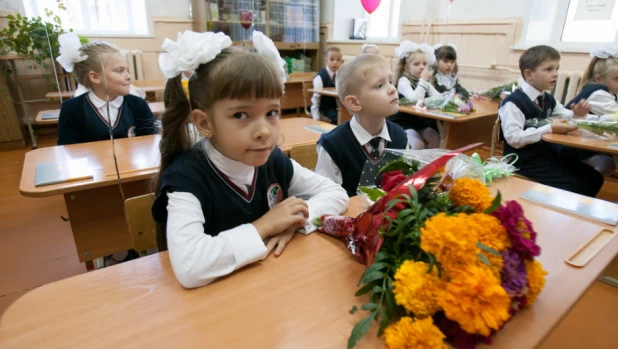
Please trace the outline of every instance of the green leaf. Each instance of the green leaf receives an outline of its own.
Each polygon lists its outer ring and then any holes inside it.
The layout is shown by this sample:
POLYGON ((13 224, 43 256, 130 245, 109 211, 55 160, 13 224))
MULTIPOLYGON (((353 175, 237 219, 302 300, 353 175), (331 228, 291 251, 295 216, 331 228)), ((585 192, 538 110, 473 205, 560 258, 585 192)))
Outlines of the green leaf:
POLYGON ((350 309, 349 314, 351 314, 352 315, 356 313, 358 310, 357 306, 354 306, 350 309))
POLYGON ((348 349, 352 349, 356 344, 368 331, 376 315, 376 312, 372 312, 371 314, 357 323, 352 330, 351 334, 348 341, 348 349))
POLYGON ((374 286, 374 284, 370 283, 368 283, 358 290, 355 294, 356 297, 358 297, 368 293, 374 286))
POLYGON ((383 333, 386 328, 390 323, 390 319, 388 313, 384 307, 382 307, 380 312, 381 316, 380 324, 378 334, 379 338, 383 333))
POLYGON ((367 196, 370 200, 375 202, 376 201, 386 195, 386 192, 381 189, 377 188, 359 187, 360 191, 367 195, 367 196))
POLYGON ((383 290, 381 286, 377 285, 372 288, 372 292, 375 294, 382 292, 382 290, 383 290))
POLYGON ((377 308, 377 304, 373 303, 368 303, 361 305, 361 309, 366 311, 373 310, 377 308))
POLYGON ((496 196, 492 202, 491 206, 487 208, 484 212, 485 214, 489 214, 495 211, 500 207, 501 201, 501 194, 498 190, 498 192, 496 196))
POLYGON ((477 255, 477 256, 482 262, 488 266, 491 266, 491 264, 489 260, 488 260, 486 256, 481 253, 480 253, 478 254, 477 255))
POLYGON ((379 252, 378 252, 374 259, 374 263, 379 262, 387 258, 388 256, 387 252, 381 251, 379 252))
POLYGON ((480 242, 477 242, 476 246, 483 250, 498 256, 501 256, 501 254, 497 251, 496 250, 485 245, 480 242))
POLYGON ((369 266, 365 272, 366 273, 368 272, 379 271, 385 268, 385 264, 377 262, 375 262, 369 266))
POLYGON ((358 284, 358 285, 370 283, 370 282, 381 279, 386 275, 382 272, 378 271, 372 271, 370 272, 365 272, 362 276, 358 284))

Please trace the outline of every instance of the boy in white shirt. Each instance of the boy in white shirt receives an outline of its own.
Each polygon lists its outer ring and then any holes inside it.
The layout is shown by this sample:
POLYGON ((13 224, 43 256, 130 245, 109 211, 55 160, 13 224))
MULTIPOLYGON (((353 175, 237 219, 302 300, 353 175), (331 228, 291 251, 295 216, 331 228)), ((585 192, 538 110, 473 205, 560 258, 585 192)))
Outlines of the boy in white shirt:
MULTIPOLYGON (((352 119, 340 125, 328 133, 323 135, 318 142, 318 160, 315 172, 342 185, 350 197, 356 195, 362 171, 376 171, 386 163, 385 148, 404 149, 408 146, 406 132, 398 125, 387 121, 386 117, 397 112, 399 108, 399 100, 397 91, 393 83, 393 75, 387 60, 376 54, 363 54, 344 64, 338 71, 337 89, 340 102, 354 115, 352 119)), ((365 173, 365 178, 370 177, 365 173)), ((365 185, 372 183, 361 183, 365 185)))
POLYGON ((585 117, 591 109, 589 104, 584 99, 573 106, 572 110, 568 110, 545 91, 552 90, 557 83, 560 53, 552 47, 542 45, 533 47, 524 52, 520 58, 519 65, 523 77, 525 81, 520 88, 511 94, 503 101, 499 110, 499 117, 501 121, 501 135, 504 140, 504 154, 514 153, 519 156, 515 166, 519 169, 518 173, 543 184, 588 196, 594 197, 600 189, 604 180, 602 175, 592 167, 581 161, 594 154, 584 152, 543 141, 542 136, 548 133, 567 134, 577 128, 562 122, 555 122, 538 128, 529 126, 536 120, 556 117, 568 120, 574 116, 585 117))
MULTIPOLYGON (((326 68, 322 69, 315 77, 313 81, 313 88, 317 90, 324 88, 334 88, 336 81, 338 68, 343 64, 342 52, 336 47, 330 47, 325 54, 325 60, 326 68)), ((320 120, 331 123, 336 125, 338 117, 337 106, 337 100, 333 97, 323 96, 318 93, 314 93, 311 100, 312 104, 311 108, 312 118, 315 120, 320 120)))

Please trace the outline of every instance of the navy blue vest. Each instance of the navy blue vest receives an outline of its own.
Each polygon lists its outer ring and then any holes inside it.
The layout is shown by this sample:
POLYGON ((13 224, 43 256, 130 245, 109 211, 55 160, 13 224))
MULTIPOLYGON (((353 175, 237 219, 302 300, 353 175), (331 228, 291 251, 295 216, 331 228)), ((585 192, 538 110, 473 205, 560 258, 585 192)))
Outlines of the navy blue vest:
MULTIPOLYGON (((319 112, 326 115, 326 111, 331 110, 336 110, 338 108, 336 98, 322 95, 320 99, 319 112)), ((323 84, 323 88, 332 88, 336 87, 335 83, 333 82, 326 69, 324 68, 317 74, 321 77, 323 84)))
MULTIPOLYGON (((544 93, 543 110, 538 107, 521 89, 517 89, 501 102, 501 106, 509 102, 514 103, 522 112, 527 120, 536 118, 537 120, 546 119, 551 114, 556 105, 556 102, 553 96, 548 93, 544 93)), ((504 154, 516 153, 522 161, 534 157, 539 152, 546 152, 547 143, 542 140, 536 143, 530 144, 518 149, 511 147, 505 140, 504 145, 504 154)), ((504 139, 503 133, 501 128, 501 138, 504 139)))
POLYGON ((284 155, 279 148, 275 148, 266 164, 256 168, 252 186, 247 194, 240 190, 221 172, 211 163, 203 149, 203 145, 200 141, 190 150, 180 155, 163 174, 161 187, 152 208, 152 213, 155 221, 165 228, 167 219, 168 190, 192 193, 200 202, 205 219, 204 232, 209 235, 215 236, 222 232, 247 223, 252 223, 264 215, 272 206, 288 197, 288 190, 293 174, 293 166, 289 158, 284 155))
MULTIPOLYGON (((569 102, 566 106, 566 108, 571 109, 573 105, 578 103, 579 101, 583 99, 587 99, 595 92, 599 90, 601 90, 605 91, 609 93, 609 89, 605 86, 600 84, 590 84, 583 88, 581 92, 569 102)), ((614 98, 618 100, 618 96, 614 95, 614 98)))
MULTIPOLYGON (((350 126, 350 121, 346 121, 330 132, 322 135, 318 142, 328 153, 341 172, 343 182, 342 186, 350 197, 355 196, 365 162, 370 159, 354 135, 350 126)), ((385 148, 398 149, 405 149, 407 146, 407 136, 404 130, 399 126, 386 120, 386 126, 392 141, 387 143, 385 148)))
MULTIPOLYGON (((63 145, 106 140, 110 139, 109 127, 105 119, 91 103, 87 93, 62 102, 58 125, 58 145, 63 145)), ((158 131, 154 123, 155 119, 150 108, 145 100, 137 96, 126 95, 123 100, 116 123, 113 127, 113 138, 123 138, 154 134, 158 131)))

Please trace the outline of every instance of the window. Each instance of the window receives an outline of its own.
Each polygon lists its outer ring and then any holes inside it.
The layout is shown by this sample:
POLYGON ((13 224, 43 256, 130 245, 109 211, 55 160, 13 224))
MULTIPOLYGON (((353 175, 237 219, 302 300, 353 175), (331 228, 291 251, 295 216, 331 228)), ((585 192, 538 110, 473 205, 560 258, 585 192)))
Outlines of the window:
POLYGON ((367 32, 367 39, 397 39, 399 35, 399 17, 401 0, 382 0, 380 6, 371 14, 366 13, 365 17, 368 23, 367 32))
POLYGON ((533 0, 529 2, 528 15, 521 48, 526 48, 534 45, 547 44, 561 50, 586 52, 600 43, 606 43, 617 42, 618 24, 618 7, 615 0, 573 0, 569 1, 557 0, 533 0))
POLYGON ((82 35, 105 36, 111 35, 130 36, 140 36, 149 34, 149 27, 145 0, 64 0, 66 11, 58 9, 57 0, 23 0, 27 16, 40 16, 45 18, 45 9, 53 9, 54 14, 61 18, 62 25, 67 31, 72 28, 75 32, 82 35))

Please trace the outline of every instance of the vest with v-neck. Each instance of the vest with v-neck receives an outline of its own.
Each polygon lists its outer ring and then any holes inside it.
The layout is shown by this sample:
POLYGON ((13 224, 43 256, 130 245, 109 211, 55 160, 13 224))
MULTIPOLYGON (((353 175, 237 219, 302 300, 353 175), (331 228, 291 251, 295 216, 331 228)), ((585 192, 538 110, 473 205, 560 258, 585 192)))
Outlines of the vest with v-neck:
POLYGON ((168 191, 178 191, 190 193, 196 197, 200 203, 205 218, 204 231, 207 235, 215 236, 222 232, 236 227, 242 224, 252 223, 269 211, 272 206, 288 197, 288 190, 293 174, 293 166, 289 158, 278 148, 274 149, 266 163, 255 170, 252 185, 246 193, 235 185, 226 175, 217 168, 208 157, 203 149, 203 141, 198 143, 190 150, 178 156, 172 164, 163 173, 160 191, 153 205, 152 213, 156 222, 166 227, 167 217, 168 191))
MULTIPOLYGON (((86 93, 63 102, 59 116, 58 145, 63 145, 97 141, 110 139, 109 125, 106 117, 99 112, 86 93)), ((123 97, 123 102, 118 111, 118 115, 112 129, 114 138, 123 138, 155 134, 157 130, 154 123, 154 117, 150 108, 145 100, 136 96, 128 95, 123 97)))

